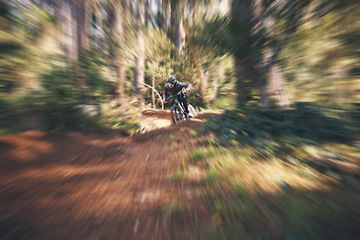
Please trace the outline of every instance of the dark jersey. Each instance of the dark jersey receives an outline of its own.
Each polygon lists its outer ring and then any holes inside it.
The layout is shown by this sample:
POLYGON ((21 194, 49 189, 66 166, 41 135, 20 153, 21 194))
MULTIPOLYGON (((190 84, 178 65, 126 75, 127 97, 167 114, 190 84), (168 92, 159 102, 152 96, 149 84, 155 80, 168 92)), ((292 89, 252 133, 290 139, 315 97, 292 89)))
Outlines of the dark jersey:
POLYGON ((189 83, 177 82, 174 86, 173 88, 170 88, 168 84, 165 84, 163 96, 164 99, 166 99, 170 96, 168 96, 168 92, 174 95, 181 91, 183 89, 181 88, 186 88, 186 90, 188 90, 190 89, 192 85, 189 83))

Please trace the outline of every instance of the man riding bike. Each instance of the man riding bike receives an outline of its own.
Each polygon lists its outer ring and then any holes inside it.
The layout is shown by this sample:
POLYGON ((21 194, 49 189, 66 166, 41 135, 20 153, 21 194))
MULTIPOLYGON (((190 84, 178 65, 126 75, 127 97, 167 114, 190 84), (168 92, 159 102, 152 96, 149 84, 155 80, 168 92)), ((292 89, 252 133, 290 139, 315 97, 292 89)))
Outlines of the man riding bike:
MULTIPOLYGON (((178 92, 182 91, 184 93, 190 89, 192 85, 189 83, 178 82, 175 77, 172 77, 172 76, 167 79, 167 84, 165 84, 164 89, 163 97, 163 101, 164 103, 167 99, 167 94, 169 91, 172 95, 176 95, 178 92)), ((188 102, 186 98, 182 98, 181 101, 182 105, 183 105, 186 112, 187 113, 189 113, 188 108, 189 103, 188 102)))

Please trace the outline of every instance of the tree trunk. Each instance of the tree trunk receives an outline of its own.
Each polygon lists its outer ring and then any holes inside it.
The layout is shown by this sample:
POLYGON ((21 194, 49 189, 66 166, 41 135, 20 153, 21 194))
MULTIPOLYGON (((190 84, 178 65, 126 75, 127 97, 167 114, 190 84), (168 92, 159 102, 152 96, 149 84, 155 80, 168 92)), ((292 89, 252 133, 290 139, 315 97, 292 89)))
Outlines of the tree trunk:
POLYGON ((145 76, 144 72, 145 68, 145 49, 144 36, 145 16, 145 12, 144 3, 141 1, 138 2, 137 11, 138 20, 137 25, 137 34, 138 50, 138 54, 136 60, 136 67, 134 77, 135 96, 139 102, 142 102, 143 98, 144 80, 145 76))
POLYGON ((145 13, 145 24, 147 28, 150 28, 151 26, 151 15, 152 17, 151 9, 151 4, 152 0, 146 0, 145 13))
MULTIPOLYGON (((74 9, 72 12, 73 15, 72 18, 75 19, 75 28, 76 30, 74 36, 74 41, 72 42, 76 43, 76 48, 77 59, 80 60, 80 56, 84 53, 87 48, 88 50, 89 42, 89 35, 87 11, 88 3, 87 1, 78 0, 74 2, 73 1, 72 5, 74 9)), ((81 66, 77 65, 77 83, 84 91, 87 87, 87 85, 81 72, 81 66)))
POLYGON ((183 51, 185 44, 185 34, 184 23, 183 23, 185 15, 185 11, 187 2, 187 0, 183 0, 181 4, 180 2, 180 11, 178 11, 176 19, 176 39, 175 44, 176 48, 175 61, 179 61, 183 55, 183 51))
POLYGON ((89 45, 89 39, 88 18, 88 14, 86 10, 89 8, 87 8, 88 4, 87 1, 81 1, 77 0, 75 4, 76 8, 76 11, 74 11, 74 18, 76 19, 77 25, 77 39, 78 51, 82 51, 82 49, 87 49, 89 45))
MULTIPOLYGON (((178 5, 178 1, 167 0, 170 2, 170 22, 169 37, 174 44, 176 40, 176 24, 178 16, 177 12, 178 5)), ((175 55, 175 53, 172 54, 175 55)))
POLYGON ((206 80, 203 75, 203 71, 201 67, 198 62, 196 51, 193 46, 192 48, 191 46, 191 52, 195 67, 197 72, 198 78, 200 82, 200 89, 202 97, 204 103, 206 103, 208 102, 206 97, 206 93, 208 85, 207 81, 206 80))
MULTIPOLYGON (((249 71, 248 66, 245 64, 248 59, 244 56, 242 56, 240 52, 235 53, 235 62, 234 60, 235 68, 235 75, 237 79, 236 82, 237 104, 239 106, 244 106, 246 102, 245 97, 245 87, 244 80, 246 77, 250 77, 254 80, 251 75, 247 76, 247 72, 249 71)), ((231 11, 231 25, 236 26, 247 24, 252 25, 252 15, 250 6, 249 1, 237 0, 233 0, 231 6, 230 13, 231 11)), ((234 27, 232 30, 232 34, 236 36, 238 33, 238 29, 234 27)), ((245 34, 250 34, 249 32, 245 34)))
POLYGON ((163 0, 162 2, 163 6, 164 22, 164 32, 165 36, 168 36, 169 25, 171 12, 171 7, 170 0, 163 0))
POLYGON ((114 6, 114 32, 115 38, 119 45, 119 49, 117 49, 117 53, 115 57, 116 60, 115 65, 117 65, 118 77, 118 86, 117 90, 118 96, 118 101, 119 105, 123 105, 125 102, 125 71, 124 60, 123 51, 120 51, 123 49, 125 28, 124 23, 124 18, 126 11, 126 2, 122 7, 120 3, 115 3, 114 6))
POLYGON ((268 93, 267 84, 263 84, 265 85, 259 86, 260 95, 260 99, 261 107, 264 109, 268 109, 270 105, 269 104, 269 100, 268 93))
POLYGON ((155 79, 153 74, 152 79, 152 96, 153 108, 156 108, 155 103, 155 93, 154 88, 155 90, 155 79))
MULTIPOLYGON (((206 92, 208 87, 208 83, 206 79, 204 77, 204 73, 202 68, 198 61, 196 50, 194 46, 192 45, 190 45, 190 49, 192 58, 196 69, 198 78, 200 83, 200 89, 203 101, 205 104, 208 103, 208 99, 206 97, 206 92)), ((183 25, 185 36, 184 38, 186 38, 187 35, 188 37, 188 28, 186 23, 185 20, 183 25)))
POLYGON ((276 106, 285 107, 289 106, 289 98, 287 92, 285 88, 285 82, 283 76, 283 74, 280 68, 277 64, 273 64, 275 65, 272 65, 270 70, 268 74, 269 76, 269 80, 267 86, 269 93, 269 98, 273 101, 276 106))
POLYGON ((175 44, 176 48, 175 61, 179 61, 181 59, 183 51, 182 51, 185 44, 185 36, 183 24, 183 19, 181 18, 176 24, 176 40, 175 44))
POLYGON ((244 79, 245 73, 245 68, 243 62, 237 57, 235 57, 235 74, 237 79, 236 84, 237 101, 237 105, 240 106, 244 106, 245 104, 245 99, 244 94, 245 96, 243 77, 244 79))
POLYGON ((77 48, 75 38, 76 38, 75 33, 74 35, 75 31, 74 21, 76 21, 74 18, 74 13, 73 15, 74 10, 71 5, 70 3, 63 1, 65 2, 62 2, 61 10, 61 14, 59 14, 59 18, 61 23, 62 23, 63 32, 64 32, 62 37, 63 39, 62 46, 64 50, 64 51, 68 61, 69 60, 73 61, 77 59, 77 48))
POLYGON ((145 68, 145 59, 144 36, 142 31, 137 32, 138 50, 138 55, 136 61, 136 66, 134 78, 135 78, 134 82, 135 92, 136 95, 139 99, 141 97, 143 90, 143 85, 145 76, 144 72, 145 68))
POLYGON ((273 23, 273 19, 269 16, 265 17, 264 14, 263 4, 263 0, 255 0, 254 7, 254 15, 259 23, 259 27, 265 29, 265 36, 268 41, 264 44, 264 48, 263 67, 265 70, 264 74, 265 74, 267 80, 264 86, 260 86, 261 98, 262 105, 266 109, 272 105, 276 106, 285 107, 289 105, 289 101, 288 94, 285 88, 285 81, 280 66, 274 62, 274 56, 273 51, 270 47, 266 47, 266 45, 270 45, 269 43, 274 34, 273 23), (264 98, 270 98, 268 99, 262 99, 264 98))
POLYGON ((118 75, 119 79, 117 93, 118 91, 118 101, 119 105, 122 105, 126 103, 125 88, 125 67, 123 63, 124 61, 124 57, 122 56, 119 57, 118 70, 118 75))

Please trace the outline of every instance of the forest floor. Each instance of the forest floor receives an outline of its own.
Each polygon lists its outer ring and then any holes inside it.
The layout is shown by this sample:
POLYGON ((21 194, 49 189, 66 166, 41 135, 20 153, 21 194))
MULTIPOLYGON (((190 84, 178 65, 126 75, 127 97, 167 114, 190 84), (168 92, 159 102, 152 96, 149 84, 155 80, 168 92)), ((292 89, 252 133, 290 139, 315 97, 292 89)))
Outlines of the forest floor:
POLYGON ((32 131, 14 135, 0 137, 0 218, 0 239, 174 239, 191 234, 194 226, 193 222, 172 220, 168 212, 174 207, 185 205, 193 210, 192 214, 205 226, 211 221, 209 214, 199 199, 194 196, 194 183, 179 184, 170 178, 186 157, 186 153, 196 140, 189 135, 189 130, 196 128, 208 115, 204 114, 193 120, 170 127, 170 113, 157 113, 153 117, 151 113, 146 114, 149 120, 157 118, 163 121, 165 127, 130 137, 85 135, 68 132, 59 132, 51 133, 32 131), (171 141, 169 136, 175 135, 179 140, 171 141))
MULTIPOLYGON (((226 193, 227 189, 217 189, 224 199, 222 202, 211 196, 214 192, 205 196, 204 190, 214 185, 208 184, 209 176, 206 172, 204 164, 190 161, 190 154, 196 147, 203 137, 195 134, 201 123, 209 116, 217 113, 202 113, 195 119, 176 125, 170 125, 170 114, 160 113, 145 113, 144 116, 154 123, 158 120, 160 128, 129 137, 114 135, 86 135, 70 132, 45 132, 33 131, 0 137, 0 239, 77 239, 207 239, 215 229, 230 221, 222 204, 231 200, 232 192, 226 193), (215 201, 215 210, 210 208, 206 201, 215 201)), ((274 221, 266 222, 264 218, 254 223, 252 218, 247 222, 240 219, 235 225, 236 230, 251 233, 244 236, 248 239, 262 239, 258 233, 272 233, 264 239, 279 239, 278 233, 289 231, 282 226, 281 221, 287 221, 280 214, 280 219, 274 215, 274 221)), ((326 204, 333 204, 340 201, 347 205, 351 215, 348 224, 353 234, 359 234, 358 223, 360 219, 357 206, 352 195, 354 190, 332 199, 324 186, 324 191, 313 193, 320 198, 314 198, 319 206, 325 204, 321 201, 326 197, 326 204)), ((265 209, 272 207, 272 211, 279 212, 276 199, 269 197, 265 209)), ((253 202, 259 204, 267 193, 263 192, 253 202)), ((297 239, 297 233, 290 230, 290 235, 297 239)), ((229 239, 236 239, 236 235, 224 235, 229 239)), ((315 185, 302 182, 310 188, 315 189, 315 185)), ((314 200, 306 194, 307 203, 314 200)), ((302 192, 291 194, 298 198, 302 192)), ((243 209, 245 215, 250 213, 243 209)))

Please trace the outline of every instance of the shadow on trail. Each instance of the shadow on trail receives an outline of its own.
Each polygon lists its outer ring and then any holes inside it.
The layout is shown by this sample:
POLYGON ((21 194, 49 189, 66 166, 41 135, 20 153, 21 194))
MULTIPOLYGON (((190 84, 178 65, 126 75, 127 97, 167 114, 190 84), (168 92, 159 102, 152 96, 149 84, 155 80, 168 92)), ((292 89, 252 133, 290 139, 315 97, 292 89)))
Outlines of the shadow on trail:
POLYGON ((38 167, 61 164, 89 164, 89 158, 93 158, 96 156, 102 156, 106 157, 110 154, 121 153, 123 146, 127 145, 126 141, 120 140, 126 138, 114 137, 114 141, 109 140, 105 141, 106 136, 95 136, 91 137, 74 133, 66 133, 60 132, 56 133, 38 132, 27 132, 22 134, 0 137, 0 146, 3 166, 2 170, 6 170, 9 171, 11 169, 6 169, 7 164, 11 165, 16 164, 20 167, 34 166, 38 167))

